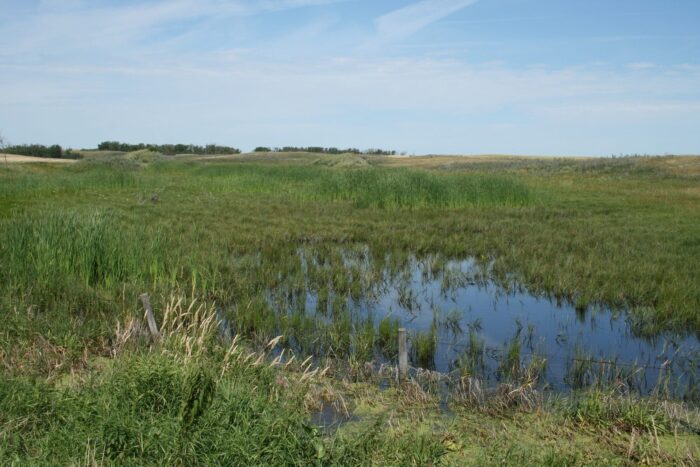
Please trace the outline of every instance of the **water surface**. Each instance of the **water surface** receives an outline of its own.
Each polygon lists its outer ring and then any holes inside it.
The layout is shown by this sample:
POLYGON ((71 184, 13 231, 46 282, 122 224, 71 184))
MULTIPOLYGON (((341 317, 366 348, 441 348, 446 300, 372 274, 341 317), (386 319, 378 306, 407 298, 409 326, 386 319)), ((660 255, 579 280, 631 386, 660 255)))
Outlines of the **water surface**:
MULTIPOLYGON (((412 365, 426 367, 442 372, 475 373, 489 381, 496 382, 507 377, 502 367, 507 354, 517 348, 520 369, 524 370, 533 360, 544 361, 543 382, 552 389, 563 390, 604 380, 646 393, 653 391, 661 382, 669 391, 681 396, 696 397, 699 373, 700 345, 697 336, 663 333, 649 337, 636 334, 625 310, 614 310, 599 304, 580 306, 529 293, 525 288, 512 285, 507 289, 488 278, 488 267, 471 260, 436 261, 434 256, 419 260, 414 257, 397 265, 386 260, 378 272, 369 255, 343 255, 343 270, 358 287, 346 287, 343 292, 334 291, 333 286, 312 278, 332 267, 316 258, 303 255, 303 293, 293 293, 282 285, 270 293, 270 301, 277 309, 284 308, 289 312, 303 308, 305 314, 316 317, 321 322, 331 322, 338 317, 338 302, 356 324, 370 319, 377 328, 383 319, 393 319, 409 331, 412 365), (435 343, 434 353, 427 362, 421 360, 415 348, 420 335, 435 343), (483 365, 465 365, 474 358, 483 359, 483 365)), ((391 360, 392 356, 382 355, 380 351, 375 358, 391 360)))

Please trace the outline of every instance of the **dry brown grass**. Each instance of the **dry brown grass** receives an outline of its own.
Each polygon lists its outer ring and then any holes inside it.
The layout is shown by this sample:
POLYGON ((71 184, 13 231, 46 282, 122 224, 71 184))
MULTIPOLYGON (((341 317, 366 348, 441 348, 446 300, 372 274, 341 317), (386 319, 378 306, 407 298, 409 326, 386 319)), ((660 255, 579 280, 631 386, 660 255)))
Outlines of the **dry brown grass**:
POLYGON ((0 163, 38 163, 61 164, 69 164, 77 161, 74 159, 66 159, 50 158, 36 157, 17 155, 0 153, 0 163))
POLYGON ((700 156, 674 156, 670 157, 666 157, 653 159, 653 163, 676 175, 691 176, 700 176, 700 156))

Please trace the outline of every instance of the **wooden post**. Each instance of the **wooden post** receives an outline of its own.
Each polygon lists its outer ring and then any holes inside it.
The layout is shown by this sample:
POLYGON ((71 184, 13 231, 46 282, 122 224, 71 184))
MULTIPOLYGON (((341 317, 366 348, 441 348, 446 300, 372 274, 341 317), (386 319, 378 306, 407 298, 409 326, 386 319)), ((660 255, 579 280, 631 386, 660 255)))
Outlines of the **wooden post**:
POLYGON ((408 356, 407 351, 406 332, 406 328, 398 328, 398 340, 399 362, 399 381, 401 382, 407 380, 408 370, 408 356))
POLYGON ((155 338, 160 338, 160 334, 155 318, 150 302, 149 294, 145 293, 140 295, 140 298, 143 304, 145 310, 145 314, 150 332, 155 338))

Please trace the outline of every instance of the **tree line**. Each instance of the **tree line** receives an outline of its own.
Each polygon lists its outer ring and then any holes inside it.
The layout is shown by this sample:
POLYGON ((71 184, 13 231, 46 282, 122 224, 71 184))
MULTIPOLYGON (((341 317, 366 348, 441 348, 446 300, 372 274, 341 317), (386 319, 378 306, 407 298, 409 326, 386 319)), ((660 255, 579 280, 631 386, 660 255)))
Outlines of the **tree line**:
POLYGON ((28 144, 23 145, 12 145, 6 146, 3 150, 5 153, 18 155, 47 158, 80 158, 80 154, 73 153, 70 149, 66 151, 59 145, 54 145, 48 146, 36 144, 28 144))
MULTIPOLYGON (((97 146, 97 150, 109 151, 130 152, 140 150, 152 150, 166 155, 187 154, 210 155, 237 154, 242 152, 238 149, 233 147, 210 144, 203 146, 188 144, 131 144, 114 141, 104 141, 97 146)), ((373 149, 362 150, 355 148, 345 148, 310 146, 306 147, 286 146, 273 148, 260 146, 255 148, 253 152, 303 152, 327 154, 341 154, 346 153, 372 155, 395 155, 396 151, 391 150, 373 149)), ((69 149, 64 151, 60 145, 47 146, 36 144, 13 145, 4 147, 4 152, 12 154, 49 158, 80 158, 81 156, 69 149)))
POLYGON ((334 147, 319 147, 317 146, 301 147, 288 146, 271 148, 269 147, 259 146, 254 149, 254 152, 304 152, 330 154, 341 154, 346 153, 372 155, 395 155, 396 151, 391 150, 373 149, 367 149, 363 151, 356 148, 351 148, 341 149, 334 147))
POLYGON ((188 144, 161 144, 163 145, 141 143, 137 144, 131 144, 114 141, 106 141, 98 144, 98 150, 103 150, 129 152, 140 150, 150 150, 159 152, 165 155, 186 154, 211 155, 236 154, 241 152, 239 149, 227 146, 222 146, 214 144, 210 144, 203 146, 188 144))

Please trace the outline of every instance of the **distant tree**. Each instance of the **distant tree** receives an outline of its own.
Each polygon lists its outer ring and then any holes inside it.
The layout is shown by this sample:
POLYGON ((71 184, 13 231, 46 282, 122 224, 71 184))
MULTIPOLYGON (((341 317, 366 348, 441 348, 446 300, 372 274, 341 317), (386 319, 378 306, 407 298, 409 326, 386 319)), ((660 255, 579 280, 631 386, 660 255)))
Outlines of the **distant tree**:
POLYGON ((271 152, 271 148, 267 147, 259 146, 254 149, 254 152, 271 152))
POLYGON ((48 148, 47 154, 49 158, 61 158, 62 156, 62 150, 61 146, 57 145, 53 145, 48 148))
MULTIPOLYGON (((395 155, 397 151, 391 150, 373 149, 369 149, 362 151, 356 148, 350 148, 342 149, 335 147, 330 147, 310 146, 304 147, 285 146, 281 147, 273 148, 272 151, 277 152, 304 152, 330 154, 344 154, 342 153, 377 155, 395 155)), ((270 148, 260 147, 255 149, 258 151, 268 150, 270 148)))
POLYGON ((209 144, 205 146, 200 146, 189 144, 164 144, 160 145, 154 144, 143 144, 145 143, 133 144, 122 143, 115 141, 104 141, 97 146, 98 150, 103 150, 129 152, 145 149, 161 153, 165 155, 173 155, 186 153, 211 155, 214 154, 236 154, 241 153, 239 149, 227 146, 221 146, 214 144, 209 144))
POLYGON ((57 145, 53 145, 49 147, 43 145, 33 144, 31 145, 23 145, 7 146, 4 150, 10 153, 20 155, 36 157, 53 158, 61 158, 63 153, 61 146, 57 145))
POLYGON ((5 140, 0 132, 0 152, 2 152, 4 153, 5 163, 7 166, 7 155, 4 151, 5 145, 5 140))

